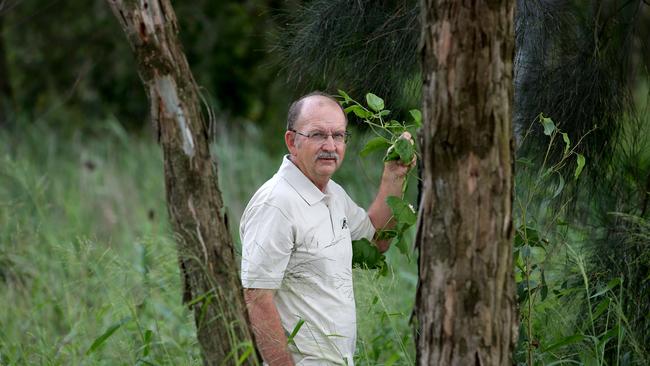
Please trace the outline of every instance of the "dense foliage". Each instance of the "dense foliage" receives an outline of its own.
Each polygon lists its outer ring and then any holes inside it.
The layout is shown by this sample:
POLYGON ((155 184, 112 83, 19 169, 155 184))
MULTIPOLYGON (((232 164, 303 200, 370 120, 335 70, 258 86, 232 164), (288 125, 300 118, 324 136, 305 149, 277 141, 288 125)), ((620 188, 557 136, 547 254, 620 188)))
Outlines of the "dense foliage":
MULTIPOLYGON (((70 128, 84 128, 113 114, 129 130, 146 129, 149 109, 145 94, 137 75, 132 54, 122 32, 105 0, 96 0, 81 2, 41 0, 31 1, 12 0, 0 2, 0 60, 6 61, 7 70, 3 70, 0 61, 0 79, 6 80, 10 86, 11 109, 22 116, 31 116, 30 121, 45 118, 48 123, 70 128), (73 119, 53 118, 61 110, 66 110, 66 118, 72 114, 73 119)), ((264 0, 242 2, 218 2, 201 0, 174 4, 179 20, 180 35, 189 61, 198 82, 203 88, 204 98, 215 111, 229 117, 220 120, 224 123, 245 118, 265 125, 270 121, 281 123, 286 106, 291 98, 291 91, 277 75, 279 67, 269 54, 271 33, 274 28, 273 15, 285 6, 291 8, 291 3, 282 4, 264 0)), ((8 97, 4 93, 0 93, 0 101, 8 97)))

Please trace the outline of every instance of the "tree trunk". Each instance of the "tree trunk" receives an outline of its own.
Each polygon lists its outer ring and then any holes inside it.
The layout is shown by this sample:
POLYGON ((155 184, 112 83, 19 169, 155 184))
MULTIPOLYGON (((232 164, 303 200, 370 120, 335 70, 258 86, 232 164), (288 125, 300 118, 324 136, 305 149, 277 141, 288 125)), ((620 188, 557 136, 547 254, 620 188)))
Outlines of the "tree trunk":
POLYGON ((417 240, 420 251, 418 287, 415 312, 418 322, 417 343, 417 365, 511 365, 513 348, 517 337, 517 322, 512 260, 513 226, 512 222, 513 162, 512 118, 514 33, 513 28, 514 0, 472 1, 423 0, 422 5, 422 51, 424 134, 423 154, 424 170, 421 209, 417 240))
MULTIPOLYGON (((184 288, 183 301, 193 308, 198 338, 205 365, 235 364, 243 352, 253 349, 233 245, 223 214, 223 204, 217 181, 216 166, 212 164, 207 135, 207 127, 202 114, 197 87, 177 37, 178 29, 176 18, 169 0, 107 0, 127 36, 135 55, 139 74, 145 86, 151 106, 151 117, 156 127, 159 141, 163 148, 165 180, 168 210, 178 245, 179 261, 184 288)), ((246 364, 257 364, 254 351, 246 364)))

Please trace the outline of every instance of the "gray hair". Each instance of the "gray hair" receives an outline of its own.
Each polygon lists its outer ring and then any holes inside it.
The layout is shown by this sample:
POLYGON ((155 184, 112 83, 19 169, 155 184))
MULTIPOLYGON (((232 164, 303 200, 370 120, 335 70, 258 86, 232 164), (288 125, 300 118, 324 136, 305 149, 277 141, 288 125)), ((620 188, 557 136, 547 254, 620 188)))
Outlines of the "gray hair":
POLYGON ((345 118, 347 125, 347 116, 343 108, 340 104, 332 95, 319 91, 313 91, 301 97, 292 103, 289 108, 287 118, 287 130, 293 130, 302 110, 303 102, 308 98, 314 96, 320 96, 328 99, 334 102, 341 110, 345 118))

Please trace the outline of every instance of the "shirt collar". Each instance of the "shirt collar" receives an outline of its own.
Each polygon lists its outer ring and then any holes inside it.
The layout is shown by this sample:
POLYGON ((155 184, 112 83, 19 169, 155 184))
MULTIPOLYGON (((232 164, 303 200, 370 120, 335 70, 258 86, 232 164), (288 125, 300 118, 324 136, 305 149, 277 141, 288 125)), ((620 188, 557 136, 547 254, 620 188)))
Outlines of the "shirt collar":
MULTIPOLYGON (((285 155, 281 166, 278 172, 279 175, 289 183, 296 191, 310 206, 326 198, 326 194, 320 191, 289 158, 289 155, 285 155)), ((328 191, 328 187, 326 187, 326 191, 328 191)))

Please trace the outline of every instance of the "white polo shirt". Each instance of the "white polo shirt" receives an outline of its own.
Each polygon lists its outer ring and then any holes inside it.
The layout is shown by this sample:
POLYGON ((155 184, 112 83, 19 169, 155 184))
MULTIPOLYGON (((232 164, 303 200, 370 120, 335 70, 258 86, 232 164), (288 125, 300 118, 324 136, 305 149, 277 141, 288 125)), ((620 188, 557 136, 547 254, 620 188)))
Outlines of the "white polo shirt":
POLYGON ((278 172, 257 191, 248 204, 241 219, 240 234, 242 245, 241 279, 244 288, 277 289, 274 299, 285 333, 290 334, 300 319, 305 321, 294 338, 295 346, 290 347, 294 361, 300 365, 333 365, 344 364, 353 365, 356 337, 356 318, 351 266, 352 256, 351 240, 363 238, 371 239, 375 230, 365 210, 356 205, 339 185, 330 179, 324 194, 285 156, 278 172))

